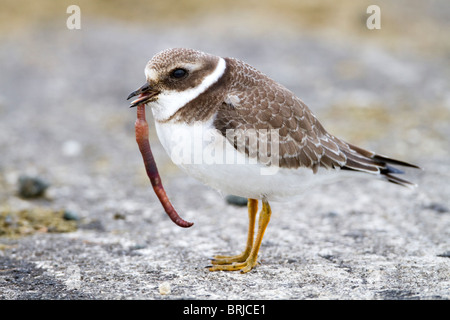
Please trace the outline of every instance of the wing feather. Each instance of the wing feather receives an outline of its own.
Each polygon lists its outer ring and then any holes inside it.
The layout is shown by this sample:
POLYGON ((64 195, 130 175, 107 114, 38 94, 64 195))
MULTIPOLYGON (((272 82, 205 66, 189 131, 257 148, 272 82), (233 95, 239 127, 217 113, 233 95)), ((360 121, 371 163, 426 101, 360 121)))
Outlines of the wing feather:
MULTIPOLYGON (((256 140, 260 146, 264 139, 273 162, 263 164, 270 165, 277 165, 283 168, 308 168, 317 173, 318 168, 353 170, 375 174, 380 174, 390 182, 406 185, 412 184, 391 174, 403 172, 388 164, 419 168, 414 165, 386 157, 350 144, 328 133, 306 105, 290 91, 247 64, 227 57, 227 65, 233 73, 233 79, 240 79, 230 84, 224 101, 218 110, 214 123, 215 127, 225 136, 227 130, 241 131, 240 136, 251 130, 257 133, 256 140), (276 132, 279 143, 279 153, 278 158, 274 155, 270 147, 272 136, 268 132, 276 132), (264 135, 258 134, 261 129, 264 135)), ((241 151, 252 157, 258 157, 254 147, 245 146, 241 151)), ((233 139, 230 143, 236 147, 238 143, 233 139)))

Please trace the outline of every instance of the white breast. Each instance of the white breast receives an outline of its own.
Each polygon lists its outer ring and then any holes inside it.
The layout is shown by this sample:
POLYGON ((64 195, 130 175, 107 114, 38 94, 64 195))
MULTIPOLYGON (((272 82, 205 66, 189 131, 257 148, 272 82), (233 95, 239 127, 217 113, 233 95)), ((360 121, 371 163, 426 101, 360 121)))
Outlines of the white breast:
POLYGON ((157 134, 164 148, 173 161, 188 174, 224 194, 232 194, 248 198, 275 200, 281 200, 298 195, 316 185, 330 182, 342 177, 342 171, 338 176, 337 171, 321 169, 317 174, 313 174, 312 169, 295 169, 277 168, 268 171, 266 167, 247 157, 232 146, 221 133, 212 126, 213 116, 209 121, 204 123, 198 122, 191 125, 176 123, 156 123, 157 134))

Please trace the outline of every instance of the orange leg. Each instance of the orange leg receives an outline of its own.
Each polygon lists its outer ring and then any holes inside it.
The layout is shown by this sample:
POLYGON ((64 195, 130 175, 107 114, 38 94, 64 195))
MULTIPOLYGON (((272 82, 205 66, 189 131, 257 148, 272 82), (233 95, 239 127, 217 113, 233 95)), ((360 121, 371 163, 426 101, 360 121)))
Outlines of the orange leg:
POLYGON ((246 249, 240 255, 234 256, 217 256, 212 260, 213 266, 208 270, 213 271, 232 271, 241 270, 241 273, 245 273, 251 270, 257 263, 257 257, 266 228, 270 220, 271 210, 269 203, 265 200, 263 200, 263 206, 259 216, 258 229, 255 240, 253 242, 255 220, 257 209, 257 200, 253 199, 249 199, 248 205, 249 221, 249 229, 246 249))
POLYGON ((234 262, 244 262, 250 254, 253 246, 254 230, 258 205, 258 200, 254 199, 248 199, 248 212, 249 222, 247 243, 245 249, 240 255, 230 256, 216 255, 213 259, 211 263, 215 265, 230 264, 234 262))

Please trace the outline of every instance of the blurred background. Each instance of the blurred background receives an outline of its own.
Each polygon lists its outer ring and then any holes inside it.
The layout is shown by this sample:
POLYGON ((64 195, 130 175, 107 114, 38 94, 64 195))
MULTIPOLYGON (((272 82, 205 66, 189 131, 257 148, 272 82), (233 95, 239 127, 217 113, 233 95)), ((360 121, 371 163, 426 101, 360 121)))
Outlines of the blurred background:
MULTIPOLYGON (((18 208, 24 204, 17 199, 18 179, 23 175, 39 177, 51 184, 48 197, 60 205, 88 215, 123 206, 123 200, 135 195, 139 188, 148 198, 148 184, 134 138, 135 110, 128 108, 127 95, 145 82, 143 68, 153 54, 170 47, 190 47, 222 56, 230 56, 246 61, 293 91, 309 106, 329 131, 348 141, 390 156, 416 163, 431 171, 438 167, 441 175, 449 176, 450 106, 449 74, 450 48, 450 7, 446 0, 418 1, 296 1, 292 0, 262 1, 216 1, 198 0, 106 1, 0 0, 0 207, 18 208), (381 29, 369 30, 366 23, 370 15, 365 11, 373 3, 381 8, 381 29), (67 13, 67 7, 77 4, 81 11, 80 29, 70 30, 66 24, 72 13, 67 13)), ((189 181, 168 159, 158 142, 152 127, 152 144, 159 168, 167 184, 177 177, 189 181)), ((439 192, 448 192, 448 186, 438 186, 439 192)))

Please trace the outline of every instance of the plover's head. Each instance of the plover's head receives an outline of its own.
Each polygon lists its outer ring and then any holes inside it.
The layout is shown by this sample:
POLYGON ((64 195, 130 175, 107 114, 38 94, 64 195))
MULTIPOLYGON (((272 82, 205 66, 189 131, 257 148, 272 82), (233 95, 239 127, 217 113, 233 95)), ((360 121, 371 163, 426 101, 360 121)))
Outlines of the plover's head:
POLYGON ((143 104, 151 103, 152 107, 157 106, 161 109, 165 109, 162 113, 169 116, 171 114, 206 90, 209 86, 217 81, 222 75, 225 69, 225 62, 222 58, 191 49, 177 48, 173 49, 168 49, 157 54, 149 61, 145 68, 145 73, 147 82, 141 87, 129 95, 127 99, 139 95, 137 99, 131 102, 131 107, 143 104))

